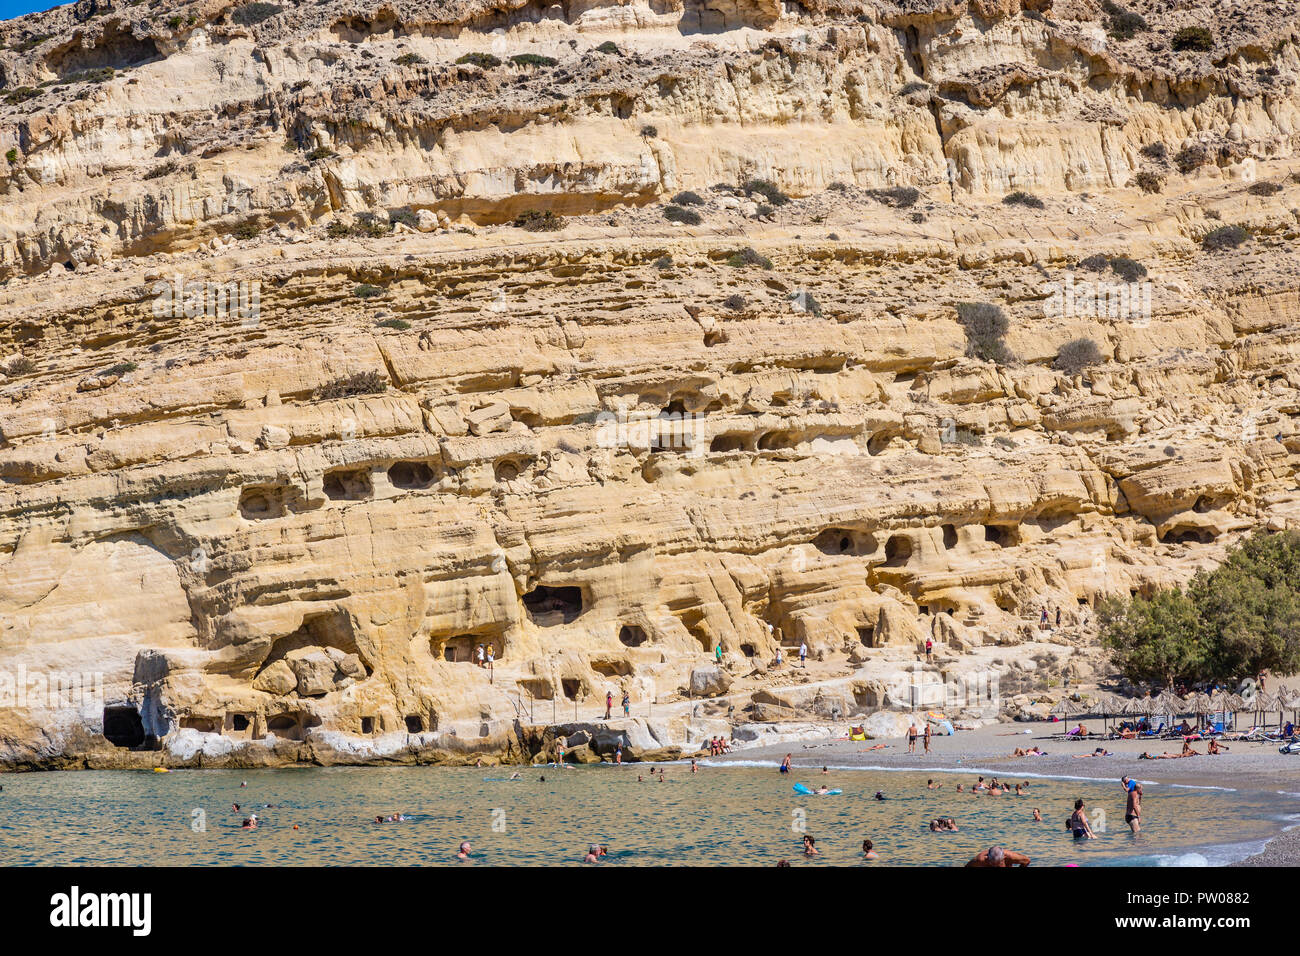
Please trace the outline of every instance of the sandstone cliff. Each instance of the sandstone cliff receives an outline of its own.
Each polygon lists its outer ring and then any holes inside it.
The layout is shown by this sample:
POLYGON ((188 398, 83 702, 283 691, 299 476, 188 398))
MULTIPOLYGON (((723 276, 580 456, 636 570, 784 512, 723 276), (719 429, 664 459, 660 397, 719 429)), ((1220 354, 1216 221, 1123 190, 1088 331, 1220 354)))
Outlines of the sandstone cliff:
POLYGON ((1050 661, 1055 676, 1093 677, 1092 608, 1100 596, 1174 583, 1214 560, 1241 530, 1300 524, 1300 158, 1300 41, 1296 4, 1130 3, 1146 25, 1125 38, 1113 11, 1088 2, 523 2, 249 4, 84 2, 0 25, 0 502, 0 672, 96 676, 103 700, 28 699, 0 711, 0 761, 28 767, 126 760, 111 742, 163 743, 172 762, 387 759, 544 751, 561 720, 581 734, 608 690, 637 702, 636 750, 659 752, 722 722, 850 716, 898 703, 889 682, 930 635, 942 649, 940 676, 1050 661), (997 305, 1009 319, 1003 362, 973 356, 959 303, 997 305), (825 684, 795 694, 769 665, 805 640, 825 684), (565 217, 546 233, 511 224, 531 209, 565 217), (1090 339, 1098 362, 1072 368, 1061 348, 1090 339), (666 220, 665 203, 680 192, 699 222, 666 220), (1064 615, 1049 641, 1036 625, 1043 605, 1064 615), (1209 50, 1175 37, 1195 24, 1209 28, 1209 50), (492 670, 470 661, 480 643, 496 652, 492 670), (725 701, 699 714, 699 694, 725 701))

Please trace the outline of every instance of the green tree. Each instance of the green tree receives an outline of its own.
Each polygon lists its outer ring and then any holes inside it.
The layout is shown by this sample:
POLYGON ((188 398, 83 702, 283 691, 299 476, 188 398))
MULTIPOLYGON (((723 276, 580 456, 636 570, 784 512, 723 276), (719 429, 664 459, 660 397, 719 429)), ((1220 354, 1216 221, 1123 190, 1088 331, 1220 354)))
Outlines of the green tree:
POLYGON ((1207 657, 1194 603, 1180 588, 1157 591, 1150 599, 1140 597, 1129 601, 1111 598, 1101 602, 1098 612, 1103 644, 1111 650, 1116 665, 1130 680, 1172 684, 1179 678, 1194 679, 1200 676, 1207 657))
POLYGON ((1210 572, 1198 572, 1187 590, 1195 605, 1207 648, 1209 671, 1217 679, 1237 679, 1254 676, 1266 668, 1281 673, 1294 672, 1300 664, 1300 532, 1276 534, 1257 532, 1232 551, 1222 565, 1210 572))

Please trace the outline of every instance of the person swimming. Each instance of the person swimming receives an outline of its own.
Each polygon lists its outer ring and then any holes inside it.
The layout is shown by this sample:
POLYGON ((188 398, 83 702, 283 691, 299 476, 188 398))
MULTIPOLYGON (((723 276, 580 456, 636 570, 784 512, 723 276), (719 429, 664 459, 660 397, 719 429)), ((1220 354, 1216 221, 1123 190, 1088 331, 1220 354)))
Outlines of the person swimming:
POLYGON ((242 821, 241 828, 244 829, 256 829, 258 826, 258 819, 255 813, 242 821))
POLYGON ((469 841, 464 841, 460 843, 456 858, 463 861, 471 857, 471 845, 469 841))
POLYGON ((874 795, 874 799, 879 801, 883 801, 887 799, 883 792, 884 791, 877 791, 874 795))
POLYGON ((862 851, 865 859, 870 860, 874 860, 879 858, 873 847, 873 842, 869 839, 864 839, 862 845, 862 851))

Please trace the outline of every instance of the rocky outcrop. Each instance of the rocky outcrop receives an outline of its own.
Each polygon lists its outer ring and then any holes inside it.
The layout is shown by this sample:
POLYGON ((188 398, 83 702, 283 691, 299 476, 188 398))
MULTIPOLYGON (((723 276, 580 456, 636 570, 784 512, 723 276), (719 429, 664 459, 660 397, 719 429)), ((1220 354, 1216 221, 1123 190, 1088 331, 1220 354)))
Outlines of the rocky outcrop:
MULTIPOLYGON (((631 754, 685 752, 739 722, 762 739, 907 703, 895 680, 933 640, 937 683, 985 666, 1027 686, 1046 647, 1068 648, 1080 680, 1102 663, 1091 645, 1097 600, 1174 583, 1218 559, 1241 531, 1300 522, 1300 365, 1295 15, 1285 3, 1242 21, 1215 14, 1212 52, 1167 49, 1185 11, 1141 10, 1151 29, 1130 40, 1108 38, 1092 4, 986 3, 632 5, 412 4, 289 6, 257 22, 216 0, 179 9, 176 26, 153 23, 148 8, 81 5, 4 23, 0 251, 0 693, 23 691, 23 706, 0 708, 0 758, 14 766, 133 766, 143 750, 176 765, 544 758, 560 724, 596 727, 607 692, 632 698, 631 754), (981 357, 960 316, 993 305, 1008 319, 1000 362, 981 357), (1249 235, 1237 246, 1206 237, 1235 224, 1249 235), (1063 614, 1059 631, 1037 628, 1043 606, 1063 614), (810 674, 787 667, 806 641, 810 674), (664 210, 673 196, 701 222, 664 210), (1160 191, 1129 185, 1145 169, 1160 191)), ((572 753, 608 760, 610 735, 594 734, 572 753)))

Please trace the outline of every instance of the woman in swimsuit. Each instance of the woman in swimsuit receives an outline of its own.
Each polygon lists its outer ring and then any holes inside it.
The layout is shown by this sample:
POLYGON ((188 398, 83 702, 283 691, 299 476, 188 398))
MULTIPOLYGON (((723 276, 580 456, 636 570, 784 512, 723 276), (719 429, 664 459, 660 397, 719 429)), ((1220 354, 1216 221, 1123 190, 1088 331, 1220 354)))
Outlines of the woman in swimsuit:
POLYGON ((1088 820, 1084 807, 1083 799, 1077 799, 1075 805, 1075 809, 1068 822, 1068 826, 1076 840, 1087 838, 1091 839, 1095 837, 1088 820))

